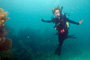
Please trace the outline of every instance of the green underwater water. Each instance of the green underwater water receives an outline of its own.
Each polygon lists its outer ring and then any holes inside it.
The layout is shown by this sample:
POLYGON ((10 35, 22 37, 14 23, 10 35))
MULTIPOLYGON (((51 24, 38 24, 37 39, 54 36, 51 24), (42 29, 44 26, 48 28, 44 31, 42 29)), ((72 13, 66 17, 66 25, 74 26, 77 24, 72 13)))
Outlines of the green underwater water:
POLYGON ((11 38, 13 43, 13 45, 11 51, 12 52, 7 53, 10 58, 8 59, 21 60, 26 60, 24 59, 31 60, 90 60, 90 18, 90 0, 0 0, 0 8, 3 8, 4 10, 9 12, 8 18, 9 16, 10 18, 6 23, 10 29, 10 32, 7 37, 11 38), (83 19, 83 23, 80 25, 79 26, 74 24, 70 24, 69 33, 69 35, 75 35, 76 39, 71 39, 69 38, 65 40, 63 45, 62 48, 61 56, 54 55, 54 52, 57 47, 58 43, 58 37, 55 35, 53 35, 57 32, 54 28, 54 24, 52 23, 43 23, 40 18, 41 17, 42 17, 46 20, 50 20, 51 19, 53 15, 52 12, 52 8, 56 7, 58 5, 63 6, 63 13, 68 13, 71 15, 67 17, 74 21, 78 22, 82 19, 83 19), (16 58, 18 59, 15 59, 16 58))

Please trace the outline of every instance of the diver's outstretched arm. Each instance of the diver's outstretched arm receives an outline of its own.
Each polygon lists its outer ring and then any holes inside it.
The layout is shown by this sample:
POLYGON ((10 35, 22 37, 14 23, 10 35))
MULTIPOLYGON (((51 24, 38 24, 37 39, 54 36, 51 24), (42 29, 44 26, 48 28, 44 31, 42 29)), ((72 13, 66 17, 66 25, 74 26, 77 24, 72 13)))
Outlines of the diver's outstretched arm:
POLYGON ((79 22, 75 22, 67 18, 66 17, 66 21, 67 21, 74 24, 80 25, 82 23, 83 19, 79 22))
POLYGON ((41 17, 42 22, 45 22, 50 23, 54 21, 52 20, 45 21, 42 17, 41 17))
POLYGON ((79 23, 77 22, 75 22, 67 18, 66 21, 70 22, 71 23, 79 25, 79 23))

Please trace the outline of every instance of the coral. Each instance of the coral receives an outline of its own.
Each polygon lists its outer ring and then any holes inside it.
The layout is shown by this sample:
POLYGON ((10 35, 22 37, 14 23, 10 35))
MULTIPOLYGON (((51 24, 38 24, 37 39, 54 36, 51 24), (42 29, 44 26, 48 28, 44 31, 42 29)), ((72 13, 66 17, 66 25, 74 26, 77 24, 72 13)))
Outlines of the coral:
POLYGON ((4 11, 1 7, 0 10, 0 20, 1 20, 5 21, 9 19, 7 16, 8 14, 8 12, 4 12, 4 11))
POLYGON ((11 40, 6 38, 5 40, 5 37, 3 37, 3 39, 0 45, 0 51, 6 51, 10 49, 12 45, 12 41, 11 40))
POLYGON ((4 36, 8 33, 5 25, 4 24, 5 21, 9 19, 7 16, 8 14, 8 12, 4 12, 4 11, 1 7, 0 9, 0 51, 5 51, 10 49, 12 45, 12 43, 10 39, 3 37, 4 36))

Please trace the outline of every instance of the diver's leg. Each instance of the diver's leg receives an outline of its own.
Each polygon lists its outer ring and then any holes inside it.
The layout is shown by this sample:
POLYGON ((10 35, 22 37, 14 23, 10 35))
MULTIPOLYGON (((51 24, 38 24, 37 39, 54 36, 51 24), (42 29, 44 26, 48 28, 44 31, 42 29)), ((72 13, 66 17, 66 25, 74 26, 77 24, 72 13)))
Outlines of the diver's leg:
POLYGON ((64 36, 67 38, 65 39, 70 38, 76 39, 77 38, 73 35, 68 35, 68 30, 66 31, 64 36))
POLYGON ((61 51, 61 50, 63 42, 62 41, 59 45, 58 43, 58 46, 55 52, 55 54, 59 55, 60 57, 61 51))
POLYGON ((59 35, 58 37, 59 43, 57 48, 55 52, 55 54, 56 54, 60 55, 61 53, 61 49, 64 39, 59 37, 61 36, 59 35))
POLYGON ((65 39, 67 38, 68 34, 68 30, 63 34, 59 34, 58 37, 59 43, 57 48, 55 52, 55 54, 56 54, 60 55, 61 53, 61 51, 62 45, 65 39))

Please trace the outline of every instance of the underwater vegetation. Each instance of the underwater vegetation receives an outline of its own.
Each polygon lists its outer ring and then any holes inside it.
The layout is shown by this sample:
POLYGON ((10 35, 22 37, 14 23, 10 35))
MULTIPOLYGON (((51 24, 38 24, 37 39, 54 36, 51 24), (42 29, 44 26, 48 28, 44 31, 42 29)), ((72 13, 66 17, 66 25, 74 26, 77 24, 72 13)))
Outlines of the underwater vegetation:
MULTIPOLYGON (((10 28, 10 32, 4 37, 6 37, 10 38, 12 41, 12 49, 11 49, 8 51, 0 53, 0 59, 3 60, 60 60, 58 59, 65 60, 69 60, 68 56, 69 57, 71 58, 71 59, 76 56, 76 57, 82 54, 81 49, 79 52, 79 48, 81 47, 75 47, 76 45, 75 46, 71 46, 68 42, 67 46, 66 45, 64 46, 65 48, 62 49, 64 50, 62 55, 64 55, 64 57, 62 56, 61 55, 62 58, 55 57, 54 52, 54 51, 56 47, 55 43, 54 46, 52 42, 56 42, 52 40, 56 40, 54 38, 49 38, 47 37, 51 35, 47 33, 49 32, 46 33, 45 31, 46 34, 44 34, 45 36, 45 38, 41 37, 44 35, 40 33, 38 33, 38 34, 36 33, 41 31, 36 31, 32 29, 28 28, 27 29, 23 29, 19 30, 17 34, 14 32, 16 31, 10 28), (70 49, 66 47, 68 46, 71 47, 70 49), (64 58, 65 56, 67 58, 64 58), (74 53, 77 52, 76 54, 74 53), (72 55, 73 54, 75 55, 72 55)), ((54 35, 50 36, 52 37, 54 35)), ((73 43, 71 44, 73 45, 73 43)))
POLYGON ((3 37, 6 35, 7 35, 8 31, 6 27, 6 25, 4 25, 4 21, 5 22, 10 18, 7 17, 8 13, 9 12, 4 12, 4 11, 1 7, 0 9, 0 51, 6 51, 10 49, 12 45, 12 43, 10 39, 8 38, 3 37))
POLYGON ((45 57, 50 57, 50 54, 51 52, 49 50, 51 45, 46 45, 47 41, 46 44, 43 40, 42 36, 38 36, 42 34, 38 33, 39 34, 35 33, 40 31, 34 31, 34 30, 29 28, 25 29, 22 30, 22 29, 19 31, 18 32, 16 35, 14 30, 10 28, 10 32, 4 37, 6 37, 10 38, 12 41, 12 49, 11 49, 8 51, 0 53, 1 56, 0 57, 1 60, 4 60, 2 59, 7 60, 37 60, 41 59, 45 60, 47 58, 45 57), (49 51, 50 53, 48 53, 49 51))
POLYGON ((12 49, 4 52, 2 52, 2 55, 0 59, 3 60, 12 60, 17 59, 13 57, 16 57, 14 55, 16 51, 15 49, 12 49))
POLYGON ((32 29, 26 28, 28 29, 22 30, 20 30, 17 34, 13 33, 16 32, 12 29, 10 29, 10 32, 4 37, 7 37, 11 39, 12 41, 12 49, 11 49, 8 51, 0 53, 1 55, 0 59, 1 57, 1 60, 5 59, 3 60, 34 60, 33 56, 34 56, 37 50, 37 49, 35 45, 35 39, 37 39, 33 36, 37 36, 36 35, 32 29))

